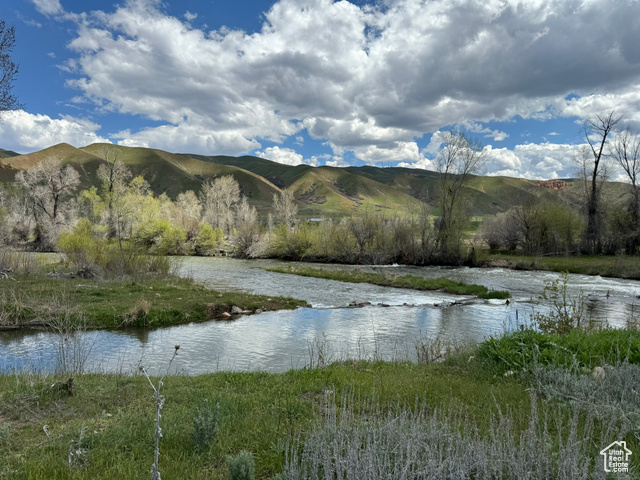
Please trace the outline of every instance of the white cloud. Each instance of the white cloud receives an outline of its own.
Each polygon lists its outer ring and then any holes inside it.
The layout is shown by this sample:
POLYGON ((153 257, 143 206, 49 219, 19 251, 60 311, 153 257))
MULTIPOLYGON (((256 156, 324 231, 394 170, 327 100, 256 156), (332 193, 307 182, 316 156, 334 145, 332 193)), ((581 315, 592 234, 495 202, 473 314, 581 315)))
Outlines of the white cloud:
MULTIPOLYGON (((75 14, 66 13, 58 0, 31 0, 44 15, 58 15, 76 22, 78 31, 68 45, 74 56, 61 69, 75 74, 67 83, 99 109, 146 117, 164 125, 130 133, 119 143, 204 153, 243 154, 260 147, 262 139, 278 143, 306 128, 312 138, 325 141, 339 158, 348 152, 369 163, 395 161, 426 166, 437 147, 439 131, 448 125, 461 125, 496 142, 506 140, 508 133, 486 127, 486 122, 524 118, 581 117, 615 109, 630 123, 640 126, 640 29, 636 28, 640 4, 634 0, 539 0, 526 2, 511 0, 482 2, 477 0, 391 0, 359 6, 344 0, 281 0, 273 4, 260 31, 252 34, 228 28, 210 31, 191 25, 198 14, 186 11, 184 18, 168 17, 157 0, 127 0, 110 11, 75 14), (420 153, 414 139, 435 131, 430 146, 420 153)), ((524 176, 565 175, 564 150, 542 143, 537 150, 519 145, 510 155, 505 149, 493 149, 495 156, 490 172, 515 171, 524 176)))
POLYGON ((260 152, 256 152, 256 156, 279 163, 293 166, 302 164, 317 165, 318 161, 315 157, 309 160, 305 160, 304 157, 293 150, 288 148, 281 148, 277 146, 269 147, 260 152))
POLYGON ((519 174, 514 176, 532 179, 550 179, 574 177, 578 174, 575 159, 583 145, 560 144, 550 143, 542 143, 540 144, 528 144, 518 145, 514 148, 513 153, 520 161, 521 165, 518 169, 519 174))
POLYGON ((59 0, 32 0, 33 3, 37 11, 44 15, 50 16, 62 14, 64 11, 61 5, 59 0))
POLYGON ((123 131, 112 135, 112 138, 117 139, 119 145, 156 148, 174 152, 202 154, 219 154, 234 155, 240 152, 248 152, 260 147, 260 143, 254 140, 249 139, 234 130, 224 131, 216 131, 204 129, 199 125, 193 125, 189 123, 174 126, 169 125, 146 129, 138 132, 123 131))
POLYGON ((487 156, 492 170, 499 171, 510 170, 516 172, 522 167, 522 162, 518 156, 512 151, 506 148, 495 149, 490 146, 487 149, 487 156))
POLYGON ((74 146, 79 147, 98 142, 108 142, 110 141, 96 134, 101 126, 88 120, 63 115, 60 119, 53 119, 46 115, 32 114, 19 110, 15 111, 4 112, 0 124, 0 137, 2 141, 2 148, 24 153, 42 149, 60 143, 68 143, 74 146))
POLYGON ((411 162, 419 162, 425 158, 419 151, 418 145, 414 142, 393 142, 388 144, 373 145, 354 147, 353 151, 357 158, 369 164, 373 164, 398 161, 411 162))
POLYGON ((461 123, 461 125, 466 131, 474 133, 483 133, 485 138, 491 138, 495 141, 499 142, 505 140, 509 135, 505 132, 498 130, 492 130, 488 127, 484 127, 477 122, 471 121, 466 121, 461 123))

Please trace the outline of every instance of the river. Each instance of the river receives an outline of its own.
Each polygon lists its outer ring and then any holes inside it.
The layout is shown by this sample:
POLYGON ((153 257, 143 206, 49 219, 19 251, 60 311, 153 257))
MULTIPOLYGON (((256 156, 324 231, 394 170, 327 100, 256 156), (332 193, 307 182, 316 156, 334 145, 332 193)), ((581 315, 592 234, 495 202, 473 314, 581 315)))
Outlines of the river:
MULTIPOLYGON (((439 339, 461 342, 479 341, 527 322, 534 311, 547 312, 549 306, 537 301, 546 281, 558 278, 558 273, 493 269, 389 266, 364 267, 308 264, 317 268, 354 269, 402 275, 408 274, 433 278, 444 276, 458 281, 481 284, 493 289, 511 291, 512 301, 480 300, 470 297, 333 281, 264 271, 260 268, 289 263, 273 260, 244 260, 225 258, 186 257, 180 259, 179 275, 191 277, 216 290, 232 290, 275 296, 289 296, 307 301, 313 307, 245 316, 233 321, 211 321, 150 330, 138 329, 84 333, 76 342, 86 370, 129 373, 144 365, 152 374, 166 373, 176 344, 181 346, 178 355, 171 364, 170 373, 198 374, 220 370, 280 372, 324 361, 347 359, 415 359, 415 343, 420 338, 439 339), (355 300, 372 304, 361 308, 349 308, 349 304, 355 300)), ((640 282, 580 275, 569 275, 569 293, 576 296, 581 290, 586 298, 586 314, 592 320, 620 327, 639 315, 640 282)), ((52 370, 58 362, 59 338, 54 333, 38 331, 0 332, 0 371, 20 369, 52 370)))

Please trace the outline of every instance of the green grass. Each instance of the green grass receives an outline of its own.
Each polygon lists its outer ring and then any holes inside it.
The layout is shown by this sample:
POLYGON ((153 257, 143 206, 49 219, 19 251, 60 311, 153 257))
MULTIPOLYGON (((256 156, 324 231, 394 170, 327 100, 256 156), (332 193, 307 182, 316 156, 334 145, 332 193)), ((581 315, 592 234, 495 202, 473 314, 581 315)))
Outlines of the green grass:
POLYGON ((34 320, 45 320, 70 311, 75 318, 83 317, 88 328, 146 327, 165 326, 209 319, 234 306, 253 311, 260 308, 264 311, 295 308, 306 305, 306 302, 289 298, 265 296, 234 292, 220 292, 208 289, 192 280, 169 276, 135 282, 128 280, 89 280, 73 278, 51 278, 41 274, 33 274, 26 276, 15 275, 14 280, 0 280, 0 325, 27 325, 34 320))
POLYGON ((299 275, 355 283, 368 283, 383 286, 421 290, 441 290, 448 293, 463 295, 473 295, 485 299, 506 299, 510 297, 509 291, 493 291, 483 286, 453 281, 444 277, 432 279, 407 275, 402 276, 364 272, 358 269, 349 271, 317 269, 308 267, 292 267, 273 267, 264 269, 273 272, 299 275))
POLYGON ((509 370, 516 372, 530 371, 533 366, 544 365, 570 367, 575 364, 580 367, 591 368, 605 364, 613 365, 625 361, 635 364, 640 364, 640 331, 624 329, 606 329, 591 331, 575 329, 565 335, 549 334, 531 329, 525 329, 506 335, 489 339, 480 345, 476 354, 489 368, 501 374, 509 370))
MULTIPOLYGON (((165 378, 162 393, 166 398, 161 421, 163 436, 160 443, 160 472, 164 478, 226 478, 225 456, 247 450, 255 454, 257 478, 267 478, 283 470, 287 442, 305 433, 321 413, 328 390, 339 398, 344 393, 355 391, 365 397, 374 394, 385 410, 396 408, 400 398, 412 405, 416 398, 424 399, 433 408, 443 403, 467 406, 471 420, 486 430, 489 412, 520 406, 526 411, 530 400, 524 386, 502 378, 490 378, 453 366, 430 364, 345 362, 320 369, 292 371, 282 374, 250 373, 218 373, 194 377, 170 376, 165 378), (211 405, 220 404, 219 434, 209 450, 197 454, 191 439, 195 409, 205 400, 211 405)), ((76 392, 73 396, 62 395, 48 389, 53 382, 64 378, 38 377, 20 374, 0 376, 0 423, 10 423, 10 438, 0 445, 0 477, 20 479, 79 478, 147 478, 153 461, 153 436, 155 405, 149 384, 143 376, 83 375, 75 377, 76 392), (78 439, 84 428, 83 446, 88 452, 88 465, 82 469, 67 466, 70 442, 78 439), (50 438, 44 434, 42 425, 48 425, 50 438)))
MULTIPOLYGON (((488 358, 483 352, 486 343, 439 363, 379 362, 344 361, 319 368, 295 370, 280 374, 223 372, 196 376, 165 376, 161 393, 166 400, 162 411, 159 470, 164 478, 228 479, 225 458, 245 450, 255 457, 257 479, 267 479, 284 470, 286 449, 294 442, 303 440, 328 419, 327 399, 347 399, 356 426, 362 417, 389 418, 420 406, 425 412, 464 412, 444 415, 443 419, 457 418, 489 443, 497 427, 508 430, 514 442, 526 441, 519 434, 531 431, 531 421, 539 423, 538 428, 547 432, 549 442, 539 455, 557 455, 555 440, 567 435, 568 419, 580 418, 577 428, 587 428, 583 416, 575 417, 575 406, 558 398, 531 395, 532 385, 526 375, 501 375, 506 365, 501 357, 488 358), (194 417, 205 401, 212 406, 218 405, 218 433, 211 445, 201 450, 193 443, 194 417), (533 411, 540 411, 539 417, 531 416, 533 411)), ((0 477, 17 479, 82 478, 148 478, 153 458, 155 402, 147 379, 140 375, 88 374, 76 376, 74 396, 50 388, 57 381, 65 381, 68 377, 22 373, 0 375, 0 459, 0 477), (81 447, 86 465, 69 467, 67 460, 71 444, 81 447), (47 424, 48 437, 42 429, 47 424)), ((508 336, 507 349, 517 353, 519 342, 527 341, 540 347, 551 343, 605 355, 627 337, 635 347, 640 343, 638 332, 623 330, 587 333, 576 330, 562 339, 542 334, 525 339, 515 333, 508 336)), ((587 444, 588 455, 597 458, 601 444, 600 431, 611 433, 611 425, 621 419, 596 417, 587 444)), ((620 436, 634 452, 640 447, 636 438, 626 430, 620 436)), ((181 349, 173 364, 179 368, 181 349)), ((634 457, 631 464, 637 468, 638 462, 634 457)))
MULTIPOLYGON (((589 428, 589 436, 580 441, 588 457, 597 459, 602 441, 625 440, 634 453, 640 446, 629 428, 616 434, 620 416, 605 417, 606 409, 589 417, 588 411, 560 396, 530 395, 550 385, 531 383, 528 375, 502 375, 509 366, 508 356, 494 355, 490 341, 438 363, 341 361, 321 368, 294 370, 282 374, 222 372, 197 376, 165 376, 161 393, 166 400, 162 411, 159 470, 164 478, 228 479, 225 458, 245 450, 256 458, 256 478, 267 479, 283 470, 287 446, 306 438, 331 415, 326 402, 331 398, 348 400, 353 424, 367 425, 361 419, 386 418, 421 407, 425 412, 455 412, 441 417, 447 421, 455 418, 490 443, 497 428, 508 431, 513 442, 530 442, 520 434, 532 431, 531 422, 548 434, 540 452, 544 458, 559 454, 557 440, 567 436, 570 419, 577 419, 578 439, 582 428, 589 428), (203 450, 193 445, 194 417, 205 401, 212 406, 218 405, 218 432, 213 442, 203 450)), ((153 461, 155 401, 147 379, 140 375, 86 374, 74 377, 75 390, 72 397, 50 386, 69 377, 24 372, 0 376, 0 478, 24 479, 75 478, 147 478, 153 461), (82 449, 80 466, 68 466, 69 445, 82 449)), ((628 347, 637 349, 640 344, 640 333, 630 330, 574 331, 563 337, 519 331, 504 338, 505 352, 518 356, 524 343, 543 352, 551 345, 594 358, 601 354, 600 362, 618 362, 610 353, 628 347)), ((598 382, 589 375, 573 375, 562 379, 579 385, 598 382)), ((623 387, 633 393, 637 379, 631 379, 623 387)), ((526 358, 527 365, 534 366, 537 361, 532 354, 526 358)), ((607 380, 616 374, 612 366, 607 366, 607 380)), ((606 402, 614 402, 616 394, 612 389, 606 402)), ((173 364, 179 369, 181 349, 173 364)), ((640 362, 640 356, 629 356, 631 362, 640 362)), ((634 456, 632 466, 637 470, 639 462, 634 456)))
POLYGON ((513 253, 495 253, 486 250, 478 252, 478 264, 493 265, 524 270, 541 270, 581 274, 630 279, 640 279, 640 257, 623 255, 609 256, 530 256, 513 253))

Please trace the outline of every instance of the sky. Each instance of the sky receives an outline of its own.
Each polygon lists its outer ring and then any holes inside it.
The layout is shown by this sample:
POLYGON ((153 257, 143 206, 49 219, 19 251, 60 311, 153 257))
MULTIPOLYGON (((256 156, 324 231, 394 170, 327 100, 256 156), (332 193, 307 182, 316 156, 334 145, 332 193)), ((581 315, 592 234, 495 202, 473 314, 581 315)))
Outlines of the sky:
POLYGON ((0 17, 17 29, 13 59, 21 66, 13 89, 24 109, 4 113, 0 119, 0 148, 27 154, 65 141, 77 147, 99 142, 156 148, 172 152, 211 155, 255 155, 285 164, 402 166, 431 169, 445 131, 457 128, 484 145, 488 157, 483 173, 537 179, 576 177, 576 159, 585 143, 584 120, 613 111, 623 117, 621 126, 640 129, 640 0, 340 0, 211 0, 123 0, 119 3, 103 0, 1 0, 0 17))

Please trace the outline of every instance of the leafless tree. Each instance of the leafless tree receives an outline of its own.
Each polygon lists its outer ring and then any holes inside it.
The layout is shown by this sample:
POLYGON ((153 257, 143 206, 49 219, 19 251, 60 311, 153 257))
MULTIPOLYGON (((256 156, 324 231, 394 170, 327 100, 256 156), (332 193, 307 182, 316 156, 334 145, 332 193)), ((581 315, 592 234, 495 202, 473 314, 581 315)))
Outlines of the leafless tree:
POLYGON ((598 115, 585 123, 583 128, 585 137, 589 147, 590 155, 584 164, 585 179, 589 182, 587 196, 587 227, 584 240, 584 247, 588 253, 600 253, 602 248, 601 231, 602 227, 600 202, 602 181, 606 168, 605 164, 607 141, 622 116, 616 116, 613 111, 608 114, 598 115))
POLYGON ((107 212, 108 216, 107 222, 108 230, 108 237, 122 239, 122 208, 123 199, 127 191, 128 183, 132 176, 131 172, 118 157, 118 151, 112 146, 105 146, 103 152, 103 156, 106 163, 100 165, 97 172, 98 178, 102 181, 103 199, 106 203, 108 208, 107 212))
POLYGON ((631 210, 636 225, 640 219, 640 185, 638 185, 638 177, 640 173, 640 134, 632 134, 628 128, 616 136, 612 146, 612 155, 614 159, 625 172, 630 180, 632 197, 631 210))
POLYGON ((297 219, 298 207, 296 203, 293 190, 289 189, 284 189, 278 194, 274 194, 273 199, 273 205, 276 223, 285 225, 289 228, 293 228, 297 223, 297 219))
POLYGON ((200 198, 203 209, 203 219, 212 225, 214 228, 219 227, 228 235, 232 230, 234 226, 234 221, 235 209, 240 201, 240 188, 238 183, 233 176, 229 175, 210 180, 204 183, 201 191, 200 198))
POLYGON ((37 227, 37 241, 44 243, 46 247, 51 247, 55 241, 60 227, 66 223, 68 214, 68 201, 72 199, 80 183, 79 173, 71 166, 62 167, 60 159, 50 156, 29 170, 19 172, 16 176, 16 180, 22 185, 26 195, 31 201, 32 211, 37 227))
POLYGON ((617 163, 625 172, 629 178, 630 184, 631 201, 629 207, 629 213, 631 217, 631 226, 633 233, 630 243, 626 249, 633 251, 640 245, 640 185, 638 185, 638 177, 640 173, 640 134, 636 133, 632 133, 628 128, 618 134, 613 142, 612 149, 612 156, 617 163))
POLYGON ((244 196, 238 208, 237 217, 237 226, 235 240, 237 253, 241 256, 246 256, 253 257, 260 256, 266 248, 266 239, 264 242, 264 248, 258 248, 263 242, 262 229, 258 221, 258 215, 255 207, 251 206, 244 196))
POLYGON ((350 218, 349 224, 351 231, 355 238, 358 245, 359 253, 361 260, 365 253, 366 248, 372 241, 381 229, 381 222, 372 214, 367 209, 361 214, 350 218))
POLYGON ((189 191, 179 194, 176 200, 175 204, 178 213, 178 217, 175 223, 182 227, 187 233, 189 237, 193 237, 198 233, 199 223, 202 213, 202 205, 195 193, 191 189, 189 191))
POLYGON ((15 44, 15 31, 14 27, 6 25, 5 21, 0 19, 0 112, 20 108, 20 105, 15 97, 11 92, 14 81, 18 73, 18 65, 12 59, 10 55, 15 44))
POLYGON ((465 201, 463 189, 470 176, 480 172, 486 160, 485 151, 480 143, 468 138, 463 132, 453 131, 445 133, 443 145, 434 162, 437 170, 440 174, 439 185, 439 197, 440 217, 437 227, 437 241, 440 257, 446 261, 456 261, 459 257, 463 234, 469 220, 468 209, 465 201))

